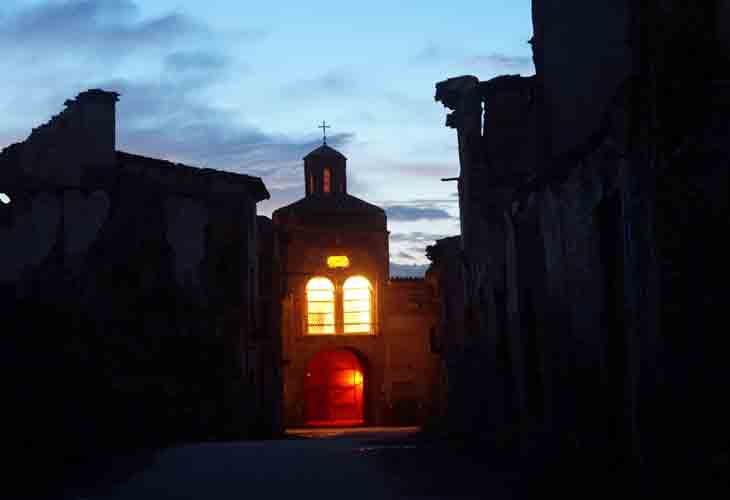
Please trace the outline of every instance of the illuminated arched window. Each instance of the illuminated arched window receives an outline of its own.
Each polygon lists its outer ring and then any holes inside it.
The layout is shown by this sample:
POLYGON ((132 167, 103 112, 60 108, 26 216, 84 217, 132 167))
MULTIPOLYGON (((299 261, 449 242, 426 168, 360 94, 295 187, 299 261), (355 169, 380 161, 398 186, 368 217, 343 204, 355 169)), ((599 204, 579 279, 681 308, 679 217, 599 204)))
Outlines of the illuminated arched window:
POLYGON ((323 192, 326 193, 330 193, 331 189, 331 172, 329 168, 325 168, 323 171, 323 192))
POLYGON ((309 192, 310 194, 314 193, 314 176, 312 175, 310 175, 308 179, 309 181, 309 192))
POLYGON ((344 333, 372 333, 372 288, 369 281, 365 277, 359 276, 353 276, 346 280, 343 287, 343 307, 344 333))
POLYGON ((307 308, 307 334, 335 334, 335 306, 334 298, 335 288, 333 284, 329 279, 322 277, 315 277, 310 279, 306 286, 307 308))

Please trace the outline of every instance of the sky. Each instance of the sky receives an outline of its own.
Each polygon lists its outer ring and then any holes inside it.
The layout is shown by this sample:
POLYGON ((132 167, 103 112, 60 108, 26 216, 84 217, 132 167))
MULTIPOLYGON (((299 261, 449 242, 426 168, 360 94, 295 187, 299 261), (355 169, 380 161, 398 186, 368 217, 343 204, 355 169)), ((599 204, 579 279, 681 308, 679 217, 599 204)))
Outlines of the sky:
POLYGON ((0 4, 0 114, 0 148, 26 138, 31 130, 62 110, 64 101, 91 87, 120 92, 117 108, 117 149, 187 164, 261 176, 272 197, 258 206, 263 216, 304 196, 302 156, 321 144, 320 123, 328 121, 328 143, 348 157, 348 192, 387 209, 393 274, 421 273, 426 266, 425 247, 439 238, 459 234, 456 182, 440 182, 441 177, 456 177, 459 171, 456 132, 444 126, 447 110, 434 100, 435 82, 469 73, 485 80, 501 74, 534 74, 528 41, 532 34, 530 0, 467 0, 452 2, 421 0, 318 1, 180 0, 3 0, 0 4))

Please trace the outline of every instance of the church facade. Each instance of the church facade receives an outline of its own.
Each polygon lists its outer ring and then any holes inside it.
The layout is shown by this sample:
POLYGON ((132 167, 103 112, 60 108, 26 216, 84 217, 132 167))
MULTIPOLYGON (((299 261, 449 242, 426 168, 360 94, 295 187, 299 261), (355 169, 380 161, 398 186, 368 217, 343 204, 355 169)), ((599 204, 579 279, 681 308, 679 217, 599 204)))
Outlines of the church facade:
POLYGON ((420 423, 437 411, 438 358, 431 352, 430 334, 437 323, 435 296, 427 282, 421 279, 390 279, 389 274, 389 246, 386 214, 383 209, 347 193, 346 157, 325 143, 304 157, 305 197, 275 211, 272 217, 279 239, 282 291, 281 319, 284 390, 284 424, 290 426, 371 425, 420 423))

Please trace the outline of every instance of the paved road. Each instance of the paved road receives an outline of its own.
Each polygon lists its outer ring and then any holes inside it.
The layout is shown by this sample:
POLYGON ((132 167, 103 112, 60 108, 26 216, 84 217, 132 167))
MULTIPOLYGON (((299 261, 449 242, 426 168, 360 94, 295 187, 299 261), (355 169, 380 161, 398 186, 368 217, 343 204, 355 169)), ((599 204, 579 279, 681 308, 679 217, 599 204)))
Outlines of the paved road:
POLYGON ((503 483, 496 479, 491 487, 480 468, 470 471, 448 459, 446 465, 435 455, 430 457, 413 438, 416 428, 372 428, 368 429, 347 429, 299 430, 290 431, 288 439, 269 441, 201 444, 178 447, 161 452, 147 469, 135 475, 127 482, 104 494, 69 497, 91 500, 156 499, 237 499, 337 500, 411 498, 485 498, 483 487, 491 488, 490 499, 506 498, 503 483), (472 479, 465 482, 460 477, 440 477, 455 472, 455 468, 472 479), (462 488, 454 490, 443 488, 450 481, 458 481, 462 488))

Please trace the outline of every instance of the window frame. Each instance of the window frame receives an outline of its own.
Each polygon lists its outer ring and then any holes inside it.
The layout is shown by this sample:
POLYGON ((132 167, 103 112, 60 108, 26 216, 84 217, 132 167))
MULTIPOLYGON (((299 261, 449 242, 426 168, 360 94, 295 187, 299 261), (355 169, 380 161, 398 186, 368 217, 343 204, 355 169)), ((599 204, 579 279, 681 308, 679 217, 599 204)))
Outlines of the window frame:
POLYGON ((350 275, 342 283, 341 305, 342 313, 342 334, 347 335, 370 335, 374 334, 373 307, 374 303, 373 298, 373 287, 371 282, 365 276, 359 275, 350 275), (367 323, 359 322, 349 324, 346 320, 346 314, 353 313, 364 312, 364 310, 355 309, 347 310, 345 306, 346 302, 363 302, 363 299, 354 299, 346 300, 347 283, 352 280, 364 280, 366 287, 352 288, 351 291, 363 290, 367 290, 367 298, 368 308, 367 306, 368 319, 367 323), (368 331, 347 331, 348 325, 354 327, 358 325, 368 325, 368 331))
POLYGON ((302 335, 306 337, 337 336, 378 336, 377 320, 377 313, 376 286, 372 281, 362 274, 355 273, 344 276, 334 275, 331 273, 322 273, 313 275, 304 282, 303 293, 304 301, 302 318, 301 322, 302 326, 302 335), (334 310, 334 331, 330 333, 310 332, 309 313, 309 300, 307 290, 309 283, 316 278, 323 278, 329 281, 334 287, 333 296, 334 310), (347 280, 356 277, 364 278, 368 285, 369 315, 369 330, 366 332, 345 332, 345 315, 344 298, 345 294, 344 286, 347 280))
MULTIPOLYGON (((337 285, 330 277, 322 275, 312 277, 306 281, 304 289, 305 308, 304 313, 304 330, 306 335, 323 335, 328 336, 337 334, 337 320, 338 316, 337 305, 337 285), (310 323, 310 303, 332 303, 332 309, 333 323, 310 323), (309 295, 310 290, 309 285, 315 280, 326 280, 332 287, 331 289, 332 297, 331 301, 318 300, 310 300, 309 295), (315 327, 324 328, 332 326, 332 332, 310 332, 310 327, 315 327)), ((330 314, 326 312, 324 313, 319 312, 311 314, 330 314)), ((326 290, 324 288, 312 290, 326 290)))

